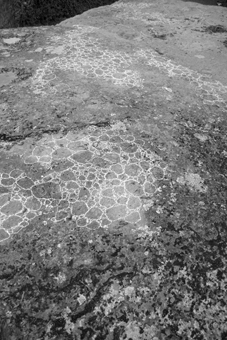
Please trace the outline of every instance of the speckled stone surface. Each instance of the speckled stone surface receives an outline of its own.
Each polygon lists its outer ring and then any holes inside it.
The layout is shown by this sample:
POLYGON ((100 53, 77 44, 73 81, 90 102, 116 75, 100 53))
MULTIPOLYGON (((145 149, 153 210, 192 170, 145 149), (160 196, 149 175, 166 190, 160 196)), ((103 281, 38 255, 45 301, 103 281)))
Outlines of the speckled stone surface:
POLYGON ((227 9, 182 1, 124 1, 89 11, 55 26, 0 30, 0 317, 0 340, 226 340, 227 334, 226 283, 226 252, 227 232, 226 219, 227 183, 226 178, 227 162, 226 115, 227 111, 226 34, 224 18, 227 9), (222 34, 210 28, 222 25, 222 34))

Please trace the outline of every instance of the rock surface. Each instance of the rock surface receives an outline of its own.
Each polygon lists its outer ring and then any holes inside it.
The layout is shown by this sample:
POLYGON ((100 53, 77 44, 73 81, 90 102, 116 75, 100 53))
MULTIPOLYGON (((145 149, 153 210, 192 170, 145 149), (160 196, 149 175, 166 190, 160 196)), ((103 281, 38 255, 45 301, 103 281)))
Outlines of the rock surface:
POLYGON ((225 23, 227 9, 178 0, 141 1, 123 0, 112 5, 91 10, 79 16, 67 20, 56 26, 0 30, 0 174, 0 286, 4 287, 0 293, 1 339, 94 339, 117 340, 208 339, 223 340, 227 337, 226 308, 226 190, 227 140, 226 136, 227 90, 226 48, 227 30, 225 23))

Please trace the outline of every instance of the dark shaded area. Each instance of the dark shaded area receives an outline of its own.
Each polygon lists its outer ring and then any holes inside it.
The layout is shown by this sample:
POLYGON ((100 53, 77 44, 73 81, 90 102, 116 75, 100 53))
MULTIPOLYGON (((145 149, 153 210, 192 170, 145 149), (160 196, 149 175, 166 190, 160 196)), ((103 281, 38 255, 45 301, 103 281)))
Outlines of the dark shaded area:
POLYGON ((211 34, 216 33, 225 33, 227 32, 227 28, 223 27, 225 26, 219 25, 211 25, 207 27, 203 30, 206 32, 211 34))
POLYGON ((80 14, 90 9, 97 7, 112 4, 118 0, 25 0, 0 0, 0 29, 7 28, 23 27, 26 26, 54 25, 66 19, 80 14))

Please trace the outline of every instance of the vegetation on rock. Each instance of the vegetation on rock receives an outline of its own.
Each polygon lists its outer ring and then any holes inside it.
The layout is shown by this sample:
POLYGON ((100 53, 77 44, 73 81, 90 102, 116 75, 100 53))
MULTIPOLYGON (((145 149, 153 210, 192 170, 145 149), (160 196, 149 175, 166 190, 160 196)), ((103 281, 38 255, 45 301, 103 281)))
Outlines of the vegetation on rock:
POLYGON ((130 339, 135 340, 207 340, 211 339, 224 340, 227 335, 226 267, 227 263, 226 244, 227 240, 226 217, 227 184, 225 171, 226 165, 226 122, 218 119, 205 124, 203 117, 191 114, 176 117, 179 123, 175 136, 181 150, 174 163, 178 164, 172 169, 177 174, 177 168, 187 167, 187 159, 206 179, 204 184, 208 190, 197 191, 171 177, 162 179, 162 190, 155 196, 155 203, 147 212, 148 228, 134 230, 131 224, 122 223, 112 229, 89 230, 76 226, 72 220, 53 225, 44 225, 40 219, 39 227, 30 225, 26 230, 26 234, 20 234, 11 241, 10 249, 1 245, 0 272, 1 340, 43 339, 48 340, 66 339, 83 340, 87 339, 106 340, 130 339))
POLYGON ((0 0, 0 6, 1 10, 0 17, 0 28, 7 28, 29 26, 52 25, 56 24, 67 18, 72 17, 92 8, 112 4, 117 0, 25 0, 0 0))

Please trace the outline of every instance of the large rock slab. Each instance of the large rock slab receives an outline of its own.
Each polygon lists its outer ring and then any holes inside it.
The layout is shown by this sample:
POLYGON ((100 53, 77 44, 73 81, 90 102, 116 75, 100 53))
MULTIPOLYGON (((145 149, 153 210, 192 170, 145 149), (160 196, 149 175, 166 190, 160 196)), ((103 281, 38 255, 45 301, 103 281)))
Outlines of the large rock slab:
POLYGON ((226 168, 227 142, 226 137, 227 87, 225 14, 222 8, 178 0, 141 1, 125 0, 89 11, 80 16, 69 19, 56 26, 0 30, 0 226, 0 285, 0 319, 4 320, 4 338, 55 339, 131 339, 135 340, 190 339, 225 339, 227 330, 225 321, 227 313, 225 297, 226 269, 226 168))
MULTIPOLYGON (((226 69, 222 66, 225 62, 225 37, 223 33, 210 34, 206 29, 210 26, 211 7, 202 5, 193 6, 180 0, 176 2, 145 2, 130 1, 118 2, 111 6, 106 6, 91 10, 77 17, 67 20, 56 26, 5 30, 1 30, 1 62, 0 66, 1 106, 1 137, 12 139, 45 131, 58 131, 63 128, 68 129, 74 127, 126 118, 145 118, 150 115, 150 111, 167 116, 169 111, 187 106, 208 104, 208 106, 214 104, 226 109, 226 69), (199 17, 200 12, 203 16, 203 22, 199 17), (11 112, 14 112, 12 120, 11 112)), ((224 14, 221 7, 212 7, 212 25, 224 24, 224 14)))

